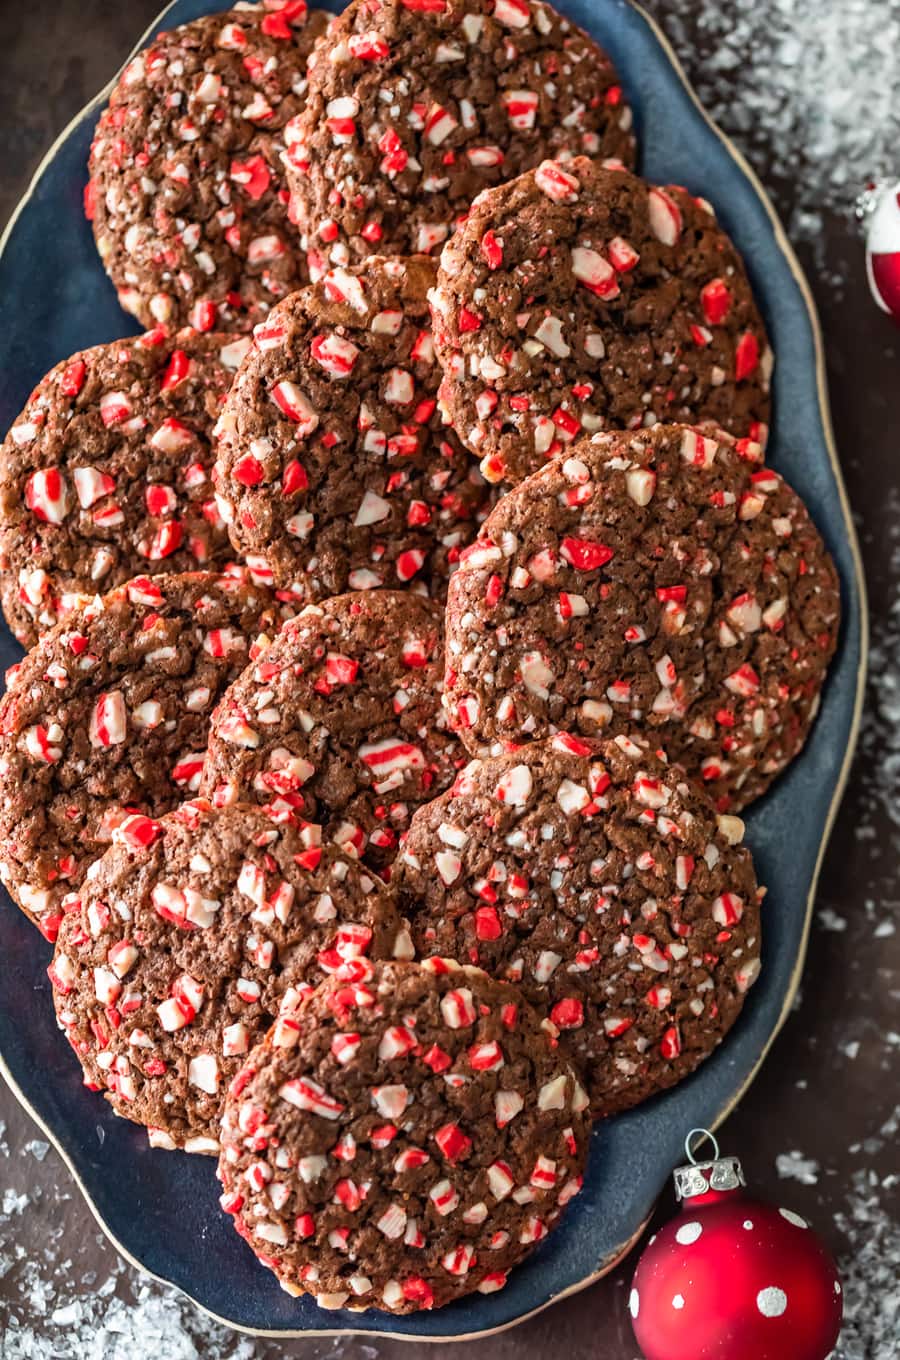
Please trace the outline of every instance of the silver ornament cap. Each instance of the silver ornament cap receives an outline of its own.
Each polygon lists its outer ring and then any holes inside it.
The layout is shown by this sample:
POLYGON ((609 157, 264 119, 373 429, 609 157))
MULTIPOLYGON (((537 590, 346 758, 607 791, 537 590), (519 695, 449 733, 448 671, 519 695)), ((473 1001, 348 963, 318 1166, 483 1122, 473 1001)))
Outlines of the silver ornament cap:
POLYGON ((688 1163, 675 1169, 673 1173, 676 1197, 679 1202, 715 1191, 731 1191, 746 1187, 746 1182, 740 1161, 734 1156, 722 1157, 715 1136, 707 1129, 697 1128, 690 1130, 685 1140, 685 1153, 688 1163), (712 1145, 713 1159, 698 1162, 694 1150, 695 1143, 700 1144, 707 1140, 712 1145))

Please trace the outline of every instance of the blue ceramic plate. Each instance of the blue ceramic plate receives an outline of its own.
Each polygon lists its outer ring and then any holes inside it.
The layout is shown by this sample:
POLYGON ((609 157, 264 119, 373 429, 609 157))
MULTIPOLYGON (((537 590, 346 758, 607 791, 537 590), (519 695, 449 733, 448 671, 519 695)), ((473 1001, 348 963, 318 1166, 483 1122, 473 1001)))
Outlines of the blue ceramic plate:
MULTIPOLYGON (((597 1129, 585 1189, 558 1230, 496 1294, 461 1301, 436 1313, 406 1318, 320 1311, 310 1299, 290 1299, 253 1259, 219 1208, 211 1160, 149 1149, 143 1131, 113 1116, 103 1099, 84 1091, 76 1063, 56 1030, 46 973, 49 949, 5 895, 0 903, 0 956, 5 964, 0 1020, 0 1050, 6 1080, 61 1152, 100 1224, 124 1254, 158 1277, 176 1285, 209 1312, 243 1329, 274 1334, 358 1331, 437 1339, 481 1335, 507 1326, 595 1279, 611 1267, 638 1234, 680 1152, 686 1129, 717 1126, 748 1087, 788 1010, 799 978, 818 870, 854 746, 863 680, 865 643, 864 589, 855 539, 831 435, 820 336, 807 285, 771 207, 751 172, 700 110, 664 40, 646 15, 620 0, 558 0, 561 9, 595 35, 617 64, 636 113, 644 176, 659 182, 679 182, 709 199, 744 256, 777 354, 771 461, 805 497, 837 563, 843 590, 844 623, 820 715, 804 754, 748 817, 748 839, 769 892, 765 907, 764 968, 736 1028, 716 1055, 678 1089, 597 1129)), ((0 258, 0 431, 7 429, 44 371, 73 351, 134 332, 98 262, 81 204, 89 142, 105 92, 74 121, 49 154, 5 236, 0 258)), ((175 0, 151 31, 185 22, 211 10, 211 0, 175 0)), ((1 629, 0 664, 7 666, 19 656, 16 643, 1 629)))

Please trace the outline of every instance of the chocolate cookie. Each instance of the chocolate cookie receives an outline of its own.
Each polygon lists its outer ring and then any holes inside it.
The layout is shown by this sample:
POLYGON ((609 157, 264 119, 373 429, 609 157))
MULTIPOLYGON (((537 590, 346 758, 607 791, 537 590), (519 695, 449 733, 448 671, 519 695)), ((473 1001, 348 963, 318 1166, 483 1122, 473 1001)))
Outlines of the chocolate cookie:
POLYGON ((323 823, 326 839, 351 847, 382 873, 396 856, 398 840, 415 809, 448 787, 468 757, 448 729, 441 705, 443 670, 442 611, 429 601, 408 593, 375 591, 345 595, 305 609, 229 688, 214 714, 200 791, 219 804, 251 799, 323 823))
POLYGON ((424 257, 402 261, 374 259, 356 270, 337 269, 285 301, 255 333, 253 348, 239 371, 219 425, 219 458, 215 472, 221 512, 229 524, 233 545, 255 568, 307 601, 351 590, 411 584, 443 598, 447 577, 461 549, 473 536, 491 492, 452 433, 444 430, 435 406, 440 373, 434 354, 426 294, 436 278, 436 264, 424 257))
POLYGON ((198 788, 211 712, 222 692, 281 625, 282 611, 266 588, 254 585, 248 573, 236 569, 228 574, 202 573, 136 578, 92 603, 75 607, 7 675, 7 690, 0 703, 0 879, 23 910, 52 941, 66 906, 74 901, 88 865, 106 848, 114 828, 132 811, 161 816, 198 788))
POLYGON ((481 195, 460 232, 443 250, 438 285, 432 294, 436 346, 445 374, 440 399, 458 434, 480 461, 487 480, 516 482, 581 435, 606 427, 636 429, 664 421, 714 420, 737 435, 765 445, 772 357, 741 259, 707 203, 675 185, 659 189, 623 170, 607 169, 581 157, 562 164, 551 162, 481 195))
POLYGON ((305 0, 267 1, 266 5, 241 5, 160 34, 125 67, 97 126, 91 149, 85 207, 105 269, 116 286, 121 305, 144 324, 191 325, 200 330, 249 328, 265 317, 272 303, 307 281, 305 258, 289 218, 282 166, 285 127, 304 107, 307 58, 330 18, 323 10, 308 11, 305 0))
POLYGON ((218 1151, 218 1124, 225 1092, 250 1050, 271 1026, 287 987, 299 998, 329 974, 352 980, 370 955, 387 958, 409 946, 392 903, 374 877, 334 847, 320 848, 318 826, 301 827, 248 806, 217 811, 198 799, 157 820, 138 814, 127 817, 113 833, 113 845, 92 866, 82 886, 80 907, 64 917, 50 973, 58 1019, 85 1071, 87 1085, 102 1090, 117 1113, 148 1127, 153 1145, 208 1153, 218 1151))
POLYGON ((746 991, 759 974, 760 893, 739 818, 716 815, 712 805, 678 766, 669 766, 637 735, 592 741, 561 733, 547 741, 466 768, 453 789, 416 813, 396 867, 401 909, 407 911, 418 956, 448 954, 515 983, 560 1031, 560 1048, 579 1072, 598 1116, 626 1109, 685 1078, 717 1046, 739 1015, 746 991))
POLYGON ((285 161, 295 217, 305 231, 312 274, 373 253, 402 255, 438 249, 465 216, 474 197, 484 188, 498 184, 552 156, 567 157, 582 153, 633 165, 635 151, 631 113, 609 58, 588 35, 540 0, 354 0, 341 15, 312 60, 306 108, 290 129, 285 161))
POLYGON ((553 1046, 552 1037, 515 988, 492 981, 480 970, 434 959, 427 964, 370 964, 369 976, 353 986, 331 977, 298 1010, 293 1031, 268 1035, 232 1083, 222 1122, 219 1173, 224 1189, 221 1202, 244 1239, 290 1294, 312 1293, 321 1307, 411 1312, 438 1307, 471 1292, 492 1293, 504 1286, 508 1272, 543 1238, 580 1187, 589 1142, 585 1094, 553 1046))
POLYGON ((37 387, 0 448, 0 588, 4 613, 16 637, 27 647, 78 604, 145 571, 184 571, 225 564, 232 551, 213 496, 211 433, 249 339, 184 330, 172 336, 159 328, 142 336, 95 347, 57 365, 37 387))
POLYGON ((452 724, 473 754, 565 729, 593 736, 640 724, 658 734, 670 757, 706 783, 720 811, 741 809, 761 794, 802 747, 818 709, 820 692, 837 639, 840 611, 839 586, 834 566, 801 500, 775 471, 759 466, 759 447, 716 430, 660 425, 639 434, 604 434, 582 442, 512 490, 496 507, 453 581, 448 605, 445 701, 452 724))

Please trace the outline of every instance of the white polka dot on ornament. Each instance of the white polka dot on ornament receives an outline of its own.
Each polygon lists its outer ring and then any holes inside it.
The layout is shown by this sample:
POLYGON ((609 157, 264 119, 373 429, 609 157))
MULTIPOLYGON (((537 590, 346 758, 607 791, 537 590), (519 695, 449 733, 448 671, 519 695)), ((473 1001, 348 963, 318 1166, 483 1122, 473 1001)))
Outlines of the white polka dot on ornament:
POLYGON ((783 1290, 773 1286, 769 1286, 758 1292, 756 1301, 758 1309, 763 1316, 769 1318, 780 1317, 787 1309, 787 1296, 783 1290))
POLYGON ((681 1245, 691 1245, 699 1239, 703 1230, 702 1225, 696 1222, 691 1222, 681 1226, 675 1234, 677 1242, 681 1245))

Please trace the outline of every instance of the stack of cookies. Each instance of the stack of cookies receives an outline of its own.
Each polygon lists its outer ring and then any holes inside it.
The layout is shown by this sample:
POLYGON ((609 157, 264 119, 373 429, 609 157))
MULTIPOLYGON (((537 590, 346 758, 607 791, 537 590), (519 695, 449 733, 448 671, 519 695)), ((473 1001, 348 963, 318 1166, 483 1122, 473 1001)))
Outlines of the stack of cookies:
POLYGON ((49 971, 59 1022, 93 1088, 163 1148, 218 1155, 223 1209, 287 1291, 312 1294, 322 1307, 412 1312, 497 1288, 558 1220, 583 1179, 591 1127, 687 1078, 729 1032, 760 969, 762 896, 739 818, 804 746, 836 640, 840 609, 836 571, 801 500, 765 461, 772 356, 742 261, 705 200, 637 178, 630 111, 607 55, 542 0, 355 0, 332 21, 300 0, 265 0, 164 33, 124 70, 94 136, 86 202, 104 267, 145 333, 64 359, 36 388, 0 452, 0 589, 7 622, 29 652, 11 672, 0 708, 0 875, 10 894, 56 949, 49 971))

